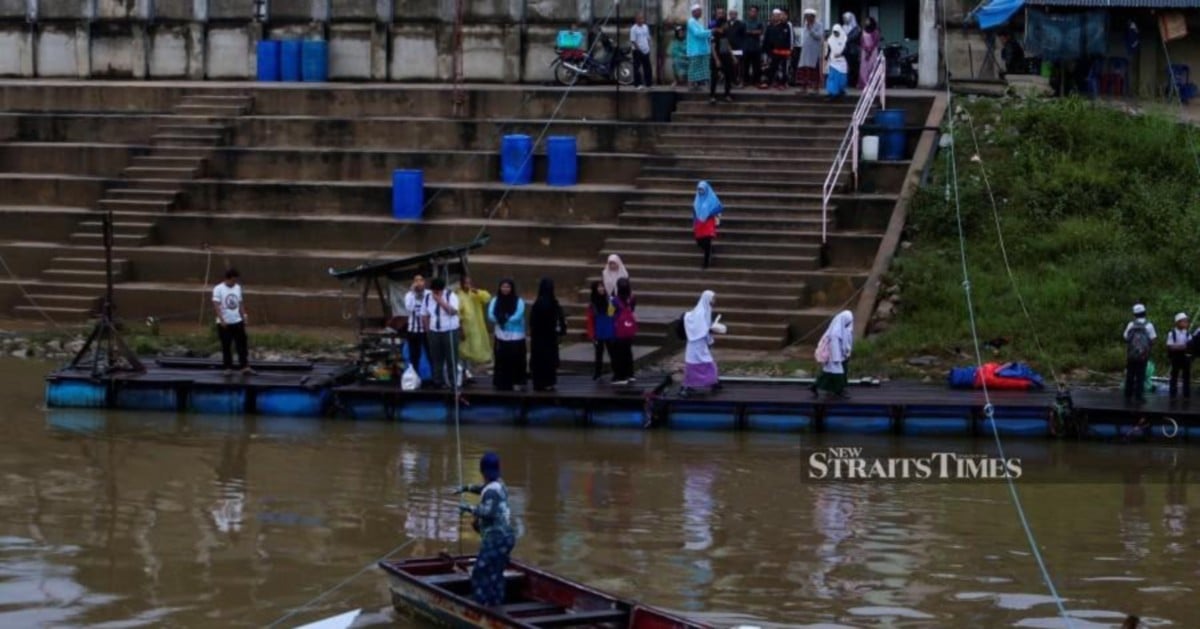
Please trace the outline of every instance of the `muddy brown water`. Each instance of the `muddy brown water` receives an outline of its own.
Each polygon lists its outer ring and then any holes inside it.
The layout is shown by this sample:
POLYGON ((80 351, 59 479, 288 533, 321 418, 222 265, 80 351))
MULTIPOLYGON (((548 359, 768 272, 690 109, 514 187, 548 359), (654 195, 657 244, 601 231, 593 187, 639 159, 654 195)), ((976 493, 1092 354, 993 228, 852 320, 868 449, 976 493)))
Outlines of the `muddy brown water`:
MULTIPOLYGON (((41 409, 43 364, 4 359, 0 364, 4 388, 0 448, 0 627, 91 626, 251 627, 275 622, 410 539, 400 557, 474 550, 478 538, 461 535, 455 498, 447 492, 459 479, 453 428, 394 424, 41 409)), ((800 479, 806 449, 836 443, 861 446, 878 456, 965 450, 991 451, 989 441, 881 439, 620 431, 462 427, 467 472, 486 448, 501 453, 520 537, 514 556, 589 585, 727 626, 912 627, 1063 627, 1032 557, 1006 484, 998 483, 816 483, 800 479)), ((1050 571, 1079 627, 1117 626, 1126 613, 1138 613, 1151 626, 1200 627, 1200 550, 1187 468, 1200 462, 1194 447, 1011 442, 1008 447, 1030 473, 1016 484, 1050 571)), ((414 625, 390 611, 384 575, 372 568, 286 622, 285 627, 357 608, 365 609, 356 626, 414 625)))

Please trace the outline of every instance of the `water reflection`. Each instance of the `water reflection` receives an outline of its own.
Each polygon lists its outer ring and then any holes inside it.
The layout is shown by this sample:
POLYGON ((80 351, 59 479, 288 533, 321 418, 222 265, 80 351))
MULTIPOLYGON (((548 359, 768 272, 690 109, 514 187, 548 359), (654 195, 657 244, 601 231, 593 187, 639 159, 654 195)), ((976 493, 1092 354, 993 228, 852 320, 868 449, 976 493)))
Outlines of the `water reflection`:
MULTIPOLYGON (((7 438, 0 446, 0 626, 100 624, 258 627, 275 619, 409 538, 413 555, 475 550, 479 538, 461 524, 450 489, 460 482, 454 435, 443 426, 308 421, 303 430, 257 419, 39 411, 27 389, 18 389, 3 422, 7 438)), ((1060 626, 1003 485, 800 484, 797 437, 759 435, 676 435, 665 433, 467 428, 463 430, 465 480, 475 481, 477 456, 491 448, 501 454, 520 536, 515 556, 607 590, 722 622, 782 626, 1060 626)), ((1018 487, 1054 578, 1083 625, 1114 626, 1126 613, 1189 627, 1200 614, 1194 591, 1200 556, 1186 498, 1200 455, 1179 448, 1023 442, 1011 448, 1042 475, 1018 487)), ((389 600, 373 572, 317 606, 305 620, 355 607, 384 609, 389 600)), ((988 452, 988 442, 857 439, 854 444, 902 457, 950 447, 988 452)), ((391 622, 387 615, 371 614, 373 622, 391 622)))

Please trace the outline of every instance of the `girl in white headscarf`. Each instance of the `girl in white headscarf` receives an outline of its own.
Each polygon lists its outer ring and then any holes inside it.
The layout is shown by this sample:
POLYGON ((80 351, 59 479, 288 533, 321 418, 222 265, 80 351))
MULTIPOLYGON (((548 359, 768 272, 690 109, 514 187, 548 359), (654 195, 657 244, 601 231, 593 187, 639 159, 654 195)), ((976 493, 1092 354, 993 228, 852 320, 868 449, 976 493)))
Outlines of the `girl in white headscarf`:
POLYGON ((712 309, 715 299, 714 291, 704 291, 700 297, 695 308, 684 315, 683 325, 687 340, 683 384, 680 395, 687 396, 696 388, 715 388, 719 386, 719 379, 717 366, 710 350, 713 341, 711 333, 725 334, 727 330, 725 325, 713 320, 712 309))
POLYGON ((602 279, 608 295, 612 296, 617 294, 617 283, 619 279, 629 277, 628 272, 620 257, 615 254, 611 254, 608 258, 602 274, 602 279))
POLYGON ((814 356, 821 365, 821 374, 809 388, 815 398, 821 390, 825 391, 836 397, 847 398, 845 391, 847 382, 845 362, 850 358, 853 344, 853 314, 847 309, 836 315, 819 342, 814 356))

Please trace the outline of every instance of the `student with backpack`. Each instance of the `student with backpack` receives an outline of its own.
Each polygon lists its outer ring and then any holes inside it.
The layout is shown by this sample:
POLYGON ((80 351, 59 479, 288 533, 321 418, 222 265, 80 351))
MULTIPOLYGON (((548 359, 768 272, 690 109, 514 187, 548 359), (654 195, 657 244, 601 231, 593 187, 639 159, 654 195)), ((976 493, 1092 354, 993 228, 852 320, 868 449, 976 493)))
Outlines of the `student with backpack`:
POLYGON ((615 339, 615 320, 616 308, 606 290, 603 281, 593 281, 586 318, 587 335, 594 347, 593 380, 598 381, 602 375, 604 354, 607 349, 611 360, 613 356, 612 343, 615 339))
POLYGON ((1191 361, 1190 350, 1193 336, 1189 328, 1189 319, 1186 313, 1180 312, 1175 315, 1174 320, 1175 325, 1168 334, 1166 342, 1171 367, 1169 385, 1169 395, 1171 399, 1175 399, 1178 391, 1177 380, 1182 380, 1182 396, 1185 400, 1190 398, 1190 381, 1191 361))
POLYGON ((852 353, 854 316, 850 310, 844 310, 836 315, 821 338, 814 353, 814 357, 821 367, 821 373, 809 388, 814 398, 819 397, 821 390, 833 397, 843 399, 849 398, 845 391, 847 384, 846 365, 852 353))
POLYGON ((1134 305, 1132 310, 1134 319, 1127 324, 1123 336, 1126 343, 1127 360, 1124 393, 1125 401, 1144 401, 1146 371, 1152 345, 1157 336, 1153 324, 1147 320, 1146 307, 1139 303, 1134 305))
POLYGON ((698 389, 716 390, 720 386, 718 370, 710 348, 713 343, 712 333, 723 334, 727 332, 726 326, 719 321, 719 316, 714 320, 712 310, 715 300, 715 292, 706 289, 701 295, 695 308, 684 315, 682 321, 687 342, 682 386, 679 393, 680 397, 687 397, 698 389))
POLYGON ((638 330, 638 324, 635 312, 636 308, 636 298, 633 294, 628 277, 622 277, 617 280, 613 303, 616 309, 614 320, 614 338, 609 348, 611 365, 613 370, 612 385, 625 385, 635 380, 634 375, 634 363, 632 346, 638 330))

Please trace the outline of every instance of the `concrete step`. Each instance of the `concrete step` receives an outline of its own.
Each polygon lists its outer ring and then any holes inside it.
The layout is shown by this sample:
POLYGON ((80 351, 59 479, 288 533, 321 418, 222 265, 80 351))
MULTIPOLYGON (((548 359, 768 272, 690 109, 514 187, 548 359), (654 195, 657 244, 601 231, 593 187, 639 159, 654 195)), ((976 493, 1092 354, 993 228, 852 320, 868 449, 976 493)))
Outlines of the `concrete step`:
POLYGON ((181 115, 204 116, 223 118, 228 117, 236 117, 247 113, 250 105, 244 104, 223 104, 204 102, 186 101, 172 108, 174 112, 181 115))
MULTIPOLYGON (((99 270, 103 272, 106 263, 104 258, 100 257, 56 257, 50 260, 50 269, 67 270, 82 270, 86 271, 99 270)), ((122 273, 130 268, 130 262, 125 259, 113 259, 113 268, 115 273, 122 273)))
POLYGON ((802 158, 814 163, 824 163, 827 169, 836 155, 836 150, 820 150, 808 151, 806 147, 785 143, 773 146, 758 145, 751 143, 737 144, 714 142, 676 143, 665 140, 655 146, 655 151, 660 154, 673 155, 708 155, 724 157, 752 157, 767 158, 771 157, 788 158, 802 158))
MULTIPOLYGON (((819 268, 819 258, 815 256, 787 256, 742 254, 734 253, 724 254, 717 248, 715 262, 719 269, 772 269, 815 270, 819 268)), ((695 254, 677 253, 665 253, 652 251, 624 251, 620 254, 625 264, 631 267, 645 265, 664 265, 699 268, 701 259, 698 250, 695 254)))
POLYGON ((177 147, 213 147, 221 145, 225 139, 222 134, 173 133, 164 133, 156 133, 151 138, 151 143, 156 146, 177 147))
MULTIPOLYGON (((747 178, 713 178, 707 180, 720 197, 729 192, 756 192, 777 191, 783 193, 802 193, 821 192, 824 186, 823 181, 814 179, 798 178, 791 180, 779 180, 768 183, 753 177, 747 178)), ((663 190, 695 191, 698 179, 690 177, 686 178, 663 176, 648 176, 644 174, 637 179, 637 186, 663 190)), ((843 180, 848 178, 843 176, 843 180)))
MULTIPOLYGON (((735 218, 730 218, 722 220, 722 226, 753 229, 820 229, 822 222, 820 215, 791 217, 779 217, 760 215, 740 215, 735 218)), ((623 213, 620 219, 621 225, 640 226, 669 226, 675 223, 678 219, 651 214, 633 213, 623 213)))
MULTIPOLYGON (((103 268, 93 270, 91 269, 60 269, 53 268, 43 271, 43 275, 48 281, 69 282, 105 282, 107 274, 103 268)), ((115 281, 121 281, 125 279, 125 275, 114 270, 113 277, 115 281)))
POLYGON ((682 133, 694 135, 712 133, 740 137, 747 141, 752 138, 773 137, 786 137, 819 142, 829 141, 840 142, 848 128, 850 117, 848 116, 844 125, 798 125, 790 122, 769 124, 732 122, 711 120, 697 121, 674 121, 660 129, 659 134, 682 133))
POLYGON ((828 137, 815 141, 805 137, 772 136, 764 137, 748 137, 739 133, 715 132, 707 134, 677 133, 664 133, 659 136, 661 145, 677 146, 710 147, 717 145, 721 147, 766 148, 788 148, 797 156, 812 157, 834 157, 840 145, 840 138, 828 137))
POLYGON ((156 145, 144 156, 153 157, 168 157, 191 158, 203 160, 211 157, 214 151, 213 147, 203 146, 170 146, 156 145))
MULTIPOLYGON (((804 277, 795 275, 788 276, 768 275, 769 271, 749 268, 738 268, 715 266, 702 271, 697 258, 695 266, 681 267, 673 267, 663 272, 661 266, 640 265, 636 267, 636 290, 663 290, 692 291, 698 296, 705 290, 723 291, 736 288, 743 292, 753 286, 770 286, 772 291, 788 294, 803 295, 807 289, 804 277)), ((598 281, 600 277, 591 277, 585 282, 588 292, 593 281, 598 281)))
MULTIPOLYGON (((821 192, 782 192, 767 189, 747 192, 736 191, 723 193, 717 190, 726 210, 733 208, 770 207, 805 208, 821 208, 822 198, 821 192)), ((629 196, 630 202, 653 202, 663 206, 674 206, 682 204, 691 209, 694 199, 694 181, 693 187, 685 192, 677 190, 649 188, 639 188, 629 196)))
POLYGON ((192 123, 170 124, 165 124, 158 127, 158 133, 178 133, 192 135, 223 135, 227 133, 229 129, 227 125, 218 123, 198 122, 190 122, 192 123))
MULTIPOLYGON (((750 203, 731 198, 732 194, 721 194, 718 190, 724 205, 724 210, 721 220, 722 225, 735 214, 760 213, 785 214, 820 213, 822 209, 820 200, 813 201, 809 200, 788 202, 784 199, 774 203, 764 200, 750 203)), ((625 202, 621 215, 627 212, 653 212, 683 220, 690 221, 694 212, 692 201, 683 201, 679 198, 691 191, 681 190, 673 195, 677 198, 665 199, 657 196, 645 197, 639 196, 625 202)), ((834 206, 831 202, 830 213, 832 214, 834 206)))
POLYGON ((693 166, 667 166, 649 165, 642 167, 641 176, 684 178, 697 182, 701 179, 711 181, 723 179, 747 182, 759 182, 759 189, 769 188, 769 184, 776 182, 790 183, 799 180, 823 182, 828 173, 828 169, 809 169, 791 170, 787 169, 763 170, 723 167, 717 164, 693 166))
POLYGON ((52 307, 82 308, 92 312, 96 311, 99 305, 100 297, 96 296, 56 294, 32 293, 28 295, 29 299, 41 306, 52 307))
POLYGON ((97 282, 90 278, 84 278, 79 280, 71 279, 63 281, 51 281, 43 280, 27 283, 28 289, 34 293, 50 295, 80 297, 98 299, 106 292, 106 285, 103 280, 97 282))
POLYGON ((168 212, 174 205, 174 200, 165 200, 129 198, 121 198, 111 199, 108 198, 99 200, 98 207, 102 210, 125 211, 154 212, 168 212))
MULTIPOLYGON (((660 308, 665 312, 669 312, 670 316, 651 318, 646 317, 639 311, 639 336, 643 342, 648 343, 655 339, 660 342, 671 341, 682 345, 682 341, 668 338, 670 323, 695 305, 684 308, 660 308)), ((763 323, 753 323, 748 320, 732 320, 723 314, 721 322, 737 326, 738 333, 748 336, 776 339, 777 343, 782 344, 787 331, 786 324, 781 322, 763 323)), ((567 322, 570 332, 569 337, 574 337, 576 332, 586 332, 586 315, 582 307, 568 314, 567 322)))
MULTIPOLYGON (((725 238, 725 233, 721 233, 716 242, 717 250, 723 254, 760 254, 790 256, 818 256, 820 249, 819 242, 773 242, 740 240, 732 241, 725 238)), ((628 237, 611 237, 606 239, 601 251, 603 260, 610 253, 621 254, 626 251, 653 251, 668 253, 698 254, 700 250, 692 239, 663 239, 628 237)), ((769 272, 785 274, 792 272, 787 269, 777 269, 769 272)))
POLYGON ((120 190, 153 190, 161 192, 173 189, 177 196, 181 188, 190 182, 192 178, 183 179, 157 174, 153 176, 139 177, 127 177, 122 180, 123 188, 120 190))
POLYGON ((129 165, 131 167, 158 167, 181 168, 193 168, 199 171, 203 169, 206 159, 202 157, 163 155, 147 155, 132 158, 129 165))
MULTIPOLYGON (((149 243, 150 238, 148 233, 114 233, 113 238, 114 246, 138 247, 149 243)), ((70 239, 73 244, 88 246, 98 246, 103 245, 103 236, 98 228, 93 232, 77 232, 70 234, 70 239)))
POLYGON ((105 199, 118 200, 172 202, 176 200, 181 193, 177 190, 173 189, 151 188, 115 188, 104 191, 105 199))
MULTIPOLYGON (((804 100, 800 101, 789 99, 770 99, 758 100, 738 97, 751 91, 745 90, 735 95, 733 103, 718 102, 717 107, 725 111, 748 112, 816 113, 818 114, 851 116, 856 106, 854 101, 821 102, 804 100)), ((691 113, 704 112, 713 106, 707 100, 697 99, 685 99, 677 102, 676 113, 691 113)))
POLYGON ((132 179, 155 179, 178 180, 191 180, 199 175, 199 167, 153 166, 132 166, 126 168, 122 173, 124 177, 132 179))
MULTIPOLYGON (((819 245, 821 241, 821 231, 819 227, 786 229, 772 228, 750 228, 730 226, 723 221, 718 236, 718 245, 753 243, 799 243, 819 245)), ((669 225, 629 225, 619 224, 609 232, 611 238, 654 238, 666 241, 685 243, 691 242, 694 246, 692 225, 686 220, 686 213, 683 220, 677 220, 669 225)))
POLYGON ((35 306, 26 304, 13 307, 15 316, 27 318, 40 318, 44 315, 48 315, 57 321, 80 321, 88 319, 93 313, 93 309, 73 306, 35 306))
POLYGON ((801 151, 797 151, 790 155, 780 157, 742 156, 726 156, 707 154, 695 154, 689 153, 673 155, 661 154, 648 156, 642 161, 645 166, 678 167, 728 168, 737 169, 809 171, 822 174, 822 178, 830 170, 832 159, 813 159, 808 157, 801 151))
POLYGON ((823 127, 841 127, 843 130, 848 127, 852 117, 850 112, 830 114, 766 112, 754 112, 746 113, 727 110, 718 105, 710 107, 708 111, 686 112, 677 112, 672 115, 672 122, 710 122, 716 124, 791 124, 802 128, 823 127))

